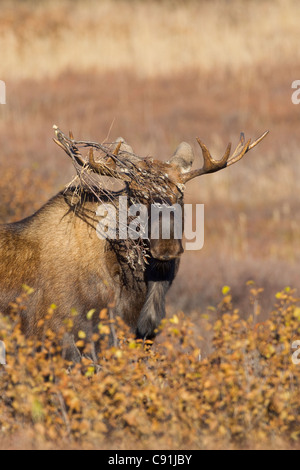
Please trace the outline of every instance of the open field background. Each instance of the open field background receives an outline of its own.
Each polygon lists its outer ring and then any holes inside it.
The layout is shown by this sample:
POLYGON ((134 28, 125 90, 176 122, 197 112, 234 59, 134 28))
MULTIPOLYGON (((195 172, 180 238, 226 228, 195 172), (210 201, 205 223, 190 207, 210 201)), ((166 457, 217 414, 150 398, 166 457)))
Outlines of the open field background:
POLYGON ((299 137, 300 106, 293 105, 291 83, 300 77, 299 21, 300 3, 294 0, 168 1, 55 1, 23 2, 2 0, 0 8, 0 77, 7 85, 7 104, 0 106, 1 177, 0 184, 0 222, 14 221, 29 215, 66 184, 75 175, 71 163, 52 141, 54 122, 64 131, 71 129, 76 139, 111 140, 121 135, 131 144, 138 155, 168 158, 182 140, 191 143, 199 154, 195 137, 200 137, 217 157, 222 155, 228 142, 237 143, 240 131, 253 139, 269 128, 270 135, 239 164, 216 175, 208 175, 191 183, 187 189, 186 202, 205 203, 205 246, 200 253, 185 253, 178 276, 168 296, 169 317, 181 311, 194 322, 194 332, 204 335, 203 354, 211 352, 211 334, 205 328, 217 318, 215 309, 222 300, 222 286, 231 286, 232 303, 244 319, 254 312, 246 283, 250 280, 263 289, 259 296, 262 313, 258 321, 266 320, 273 308, 276 293, 287 286, 299 289, 300 242, 299 137))

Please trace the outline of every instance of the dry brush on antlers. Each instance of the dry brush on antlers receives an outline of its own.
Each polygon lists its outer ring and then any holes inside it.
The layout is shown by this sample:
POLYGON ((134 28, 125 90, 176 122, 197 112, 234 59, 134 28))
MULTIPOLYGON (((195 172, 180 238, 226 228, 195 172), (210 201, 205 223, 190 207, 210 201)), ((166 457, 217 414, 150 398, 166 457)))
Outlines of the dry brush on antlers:
MULTIPOLYGON (((187 182, 199 176, 216 172, 234 164, 243 158, 245 154, 261 142, 269 132, 265 132, 252 143, 250 139, 246 141, 243 133, 241 133, 239 143, 231 155, 231 144, 228 145, 223 157, 219 160, 215 160, 203 142, 197 137, 197 141, 202 151, 204 163, 202 168, 192 170, 194 159, 194 154, 190 145, 184 142, 180 144, 172 158, 167 163, 149 157, 143 158, 135 154, 130 146, 121 138, 110 144, 101 144, 96 142, 75 140, 71 131, 67 137, 55 124, 54 128, 56 136, 54 140, 71 158, 75 166, 79 180, 78 191, 87 188, 98 199, 100 204, 107 199, 114 205, 118 212, 116 193, 105 188, 102 181, 95 179, 95 175, 110 177, 123 183, 123 193, 131 204, 152 204, 159 198, 160 202, 170 205, 178 201, 178 194, 183 198, 184 189, 187 182), (81 155, 85 150, 86 156, 81 155)), ((145 244, 141 239, 131 240, 124 242, 128 255, 133 267, 136 261, 144 267, 147 256, 147 249, 145 244)))

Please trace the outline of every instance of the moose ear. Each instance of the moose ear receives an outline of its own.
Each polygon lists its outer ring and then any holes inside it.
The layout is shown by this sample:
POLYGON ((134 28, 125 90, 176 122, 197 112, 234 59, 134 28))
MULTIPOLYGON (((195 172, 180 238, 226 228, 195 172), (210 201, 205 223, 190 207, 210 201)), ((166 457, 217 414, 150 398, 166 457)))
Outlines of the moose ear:
POLYGON ((115 145, 115 151, 118 147, 122 151, 133 154, 134 153, 132 147, 129 145, 127 143, 122 137, 118 137, 114 143, 115 145), (119 146, 120 142, 121 143, 120 148, 119 146))
POLYGON ((179 167, 181 171, 181 173, 186 173, 190 171, 192 167, 194 160, 194 154, 192 148, 188 143, 184 142, 182 142, 177 148, 173 156, 167 163, 179 167))

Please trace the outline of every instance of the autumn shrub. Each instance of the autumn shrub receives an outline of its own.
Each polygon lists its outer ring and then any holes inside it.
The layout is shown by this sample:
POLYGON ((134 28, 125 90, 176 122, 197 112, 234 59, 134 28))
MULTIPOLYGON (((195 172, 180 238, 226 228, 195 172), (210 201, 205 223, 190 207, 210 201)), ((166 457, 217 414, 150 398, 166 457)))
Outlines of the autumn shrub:
MULTIPOLYGON (((293 290, 287 289, 277 294, 276 305, 268 320, 260 324, 253 317, 243 321, 233 307, 229 289, 225 290, 223 300, 218 307, 219 317, 213 326, 214 336, 213 341, 214 351, 207 357, 201 356, 201 338, 195 337, 193 325, 182 313, 163 321, 158 343, 136 341, 120 319, 113 319, 104 311, 100 312, 99 327, 103 345, 97 361, 92 360, 89 345, 80 363, 75 365, 65 361, 61 354, 61 344, 56 334, 46 329, 42 340, 27 339, 21 334, 18 316, 26 304, 26 297, 31 294, 29 289, 14 303, 11 318, 1 317, 0 336, 6 347, 6 365, 0 366, 0 440, 24 434, 32 447, 136 448, 197 448, 275 447, 280 440, 286 446, 298 446, 300 437, 299 415, 300 407, 300 365, 293 364, 291 344, 295 338, 300 338, 300 311, 293 290), (112 347, 110 338, 113 330, 116 339, 112 347)), ((255 301, 258 290, 254 286, 250 292, 254 300, 254 316, 259 310, 255 301)), ((77 345, 83 347, 84 335, 79 335, 77 345)))

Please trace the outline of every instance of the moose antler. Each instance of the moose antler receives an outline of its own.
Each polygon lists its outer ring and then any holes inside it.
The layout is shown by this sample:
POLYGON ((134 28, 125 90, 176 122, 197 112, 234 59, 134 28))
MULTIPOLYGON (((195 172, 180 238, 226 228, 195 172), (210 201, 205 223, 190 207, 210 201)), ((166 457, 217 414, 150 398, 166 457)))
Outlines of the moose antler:
POLYGON ((189 181, 196 177, 206 174, 216 172, 233 164, 237 162, 242 159, 245 154, 263 140, 265 136, 270 132, 266 130, 258 139, 251 143, 251 138, 246 143, 244 133, 240 133, 240 140, 235 150, 232 155, 230 155, 231 149, 231 143, 229 143, 226 150, 224 155, 221 160, 217 160, 213 159, 208 149, 202 141, 197 137, 198 144, 201 146, 204 161, 204 165, 201 169, 193 170, 189 172, 182 176, 184 183, 189 181))
POLYGON ((81 167, 87 168, 98 174, 126 180, 126 174, 116 170, 116 164, 117 160, 122 166, 122 162, 117 158, 123 141, 118 142, 114 150, 115 151, 110 151, 107 147, 101 144, 93 142, 79 141, 74 140, 72 132, 70 132, 68 138, 55 124, 53 127, 55 131, 56 138, 52 140, 58 145, 81 167), (78 149, 78 146, 89 147, 88 161, 84 159, 78 149), (96 162, 94 158, 94 148, 102 152, 102 157, 100 162, 96 162))
POLYGON ((164 163, 156 162, 150 158, 142 158, 134 154, 130 146, 120 136, 114 144, 115 146, 113 151, 111 145, 105 145, 94 142, 74 140, 73 134, 70 132, 68 138, 55 124, 54 127, 56 138, 52 140, 58 145, 72 158, 73 162, 77 163, 77 172, 79 167, 97 174, 104 176, 112 177, 128 183, 135 192, 141 194, 150 193, 148 194, 156 193, 167 194, 171 192, 169 179, 164 176, 166 171, 164 163), (88 155, 83 157, 81 153, 82 148, 88 150, 88 155), (97 162, 94 156, 94 150, 97 150, 97 162))

